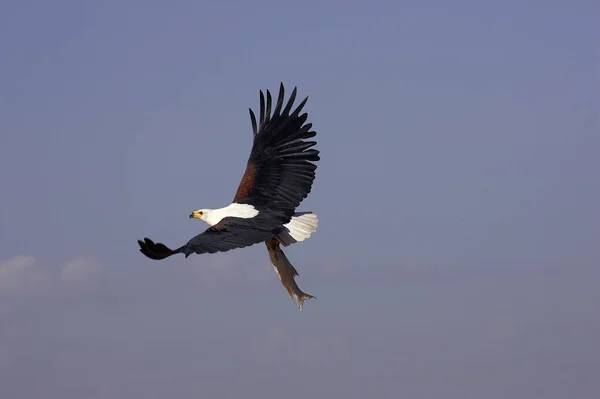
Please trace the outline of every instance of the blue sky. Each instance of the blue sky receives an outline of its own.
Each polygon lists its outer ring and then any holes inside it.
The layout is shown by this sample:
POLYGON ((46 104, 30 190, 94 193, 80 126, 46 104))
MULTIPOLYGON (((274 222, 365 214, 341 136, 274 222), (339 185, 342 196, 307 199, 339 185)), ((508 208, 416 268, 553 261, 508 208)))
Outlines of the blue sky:
POLYGON ((499 2, 303 2, 145 2, 5 1, 0 20, 0 397, 189 397, 366 397, 534 398, 595 397, 600 393, 597 335, 600 328, 598 278, 600 223, 599 147, 600 143, 600 54, 597 46, 599 7, 594 1, 499 2), (258 89, 276 91, 280 82, 310 99, 305 109, 316 131, 321 157, 312 194, 300 207, 319 214, 319 230, 308 240, 285 250, 299 272, 299 287, 318 297, 299 312, 273 273, 264 245, 218 254, 153 262, 139 254, 136 239, 147 236, 175 247, 206 227, 187 218, 192 209, 221 207, 230 203, 244 169, 252 138, 248 108, 258 109, 258 89))

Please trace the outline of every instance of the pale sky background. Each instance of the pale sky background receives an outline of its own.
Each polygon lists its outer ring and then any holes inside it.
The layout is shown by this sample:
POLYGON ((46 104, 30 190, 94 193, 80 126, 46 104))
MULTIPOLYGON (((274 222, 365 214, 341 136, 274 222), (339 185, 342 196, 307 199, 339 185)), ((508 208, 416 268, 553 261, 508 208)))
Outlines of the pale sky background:
POLYGON ((2 399, 57 398, 361 398, 552 399, 600 397, 600 156, 600 4, 596 1, 410 2, 154 1, 8 1, 0 6, 0 393, 2 399), (315 128, 322 156, 312 194, 300 207, 318 212, 320 228, 309 240, 285 250, 300 274, 299 287, 318 297, 299 312, 277 279, 263 245, 221 254, 151 261, 138 252, 137 239, 147 236, 176 247, 207 227, 187 217, 192 209, 230 204, 252 144, 248 107, 258 108, 258 89, 277 90, 280 81, 310 97, 306 109, 315 128))

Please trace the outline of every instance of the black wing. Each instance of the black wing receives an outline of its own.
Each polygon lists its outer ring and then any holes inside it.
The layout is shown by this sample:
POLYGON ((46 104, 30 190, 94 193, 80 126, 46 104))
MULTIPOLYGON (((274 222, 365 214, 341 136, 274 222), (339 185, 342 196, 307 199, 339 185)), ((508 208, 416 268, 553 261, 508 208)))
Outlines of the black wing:
POLYGON ((150 259, 160 260, 182 252, 186 258, 193 253, 200 254, 206 253, 225 252, 233 249, 247 247, 267 240, 280 233, 282 229, 281 217, 275 214, 261 213, 255 217, 250 219, 236 218, 225 218, 217 224, 208 228, 202 233, 194 237, 181 247, 174 250, 161 243, 156 243, 150 239, 138 240, 140 251, 150 259))
POLYGON ((290 114, 296 96, 297 88, 294 88, 286 105, 282 110, 284 99, 284 87, 281 83, 277 103, 271 116, 271 94, 267 89, 266 106, 264 94, 260 90, 260 112, 258 125, 255 114, 249 109, 254 136, 253 146, 247 164, 246 170, 233 200, 235 202, 248 203, 258 206, 266 206, 281 211, 289 217, 311 190, 317 166, 313 163, 320 159, 318 150, 310 148, 316 145, 316 141, 306 141, 316 135, 311 123, 304 124, 308 117, 307 113, 299 114, 309 98, 303 100, 294 111, 290 114))

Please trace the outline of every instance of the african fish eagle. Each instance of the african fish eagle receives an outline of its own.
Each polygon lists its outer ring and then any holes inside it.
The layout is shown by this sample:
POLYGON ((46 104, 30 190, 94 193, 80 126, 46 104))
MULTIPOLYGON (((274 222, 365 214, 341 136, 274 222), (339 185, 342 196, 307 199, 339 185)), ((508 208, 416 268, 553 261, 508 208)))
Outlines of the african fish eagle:
POLYGON ((317 215, 312 212, 296 212, 296 208, 310 193, 317 167, 313 162, 320 160, 319 151, 313 148, 317 141, 307 140, 317 136, 310 123, 306 123, 307 113, 300 114, 307 101, 308 96, 291 112, 298 88, 294 88, 284 108, 284 86, 281 82, 277 102, 271 115, 272 98, 270 92, 266 90, 266 105, 264 93, 260 91, 260 110, 258 124, 253 110, 249 109, 253 132, 253 143, 244 174, 231 204, 219 209, 199 209, 192 212, 188 217, 199 219, 210 225, 205 231, 192 238, 184 245, 174 250, 161 243, 156 243, 150 239, 138 240, 140 251, 150 259, 160 260, 179 253, 186 255, 221 252, 245 247, 275 239, 284 246, 307 239, 316 230, 318 222, 317 215))

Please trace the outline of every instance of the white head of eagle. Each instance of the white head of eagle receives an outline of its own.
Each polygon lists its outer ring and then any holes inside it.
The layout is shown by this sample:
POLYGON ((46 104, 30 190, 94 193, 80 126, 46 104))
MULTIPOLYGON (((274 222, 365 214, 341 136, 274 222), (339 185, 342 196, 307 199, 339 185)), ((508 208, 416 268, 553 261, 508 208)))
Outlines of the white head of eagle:
POLYGON ((207 223, 208 223, 207 220, 209 214, 211 210, 207 209, 198 209, 200 210, 193 211, 189 216, 189 218, 194 218, 199 219, 207 223))

